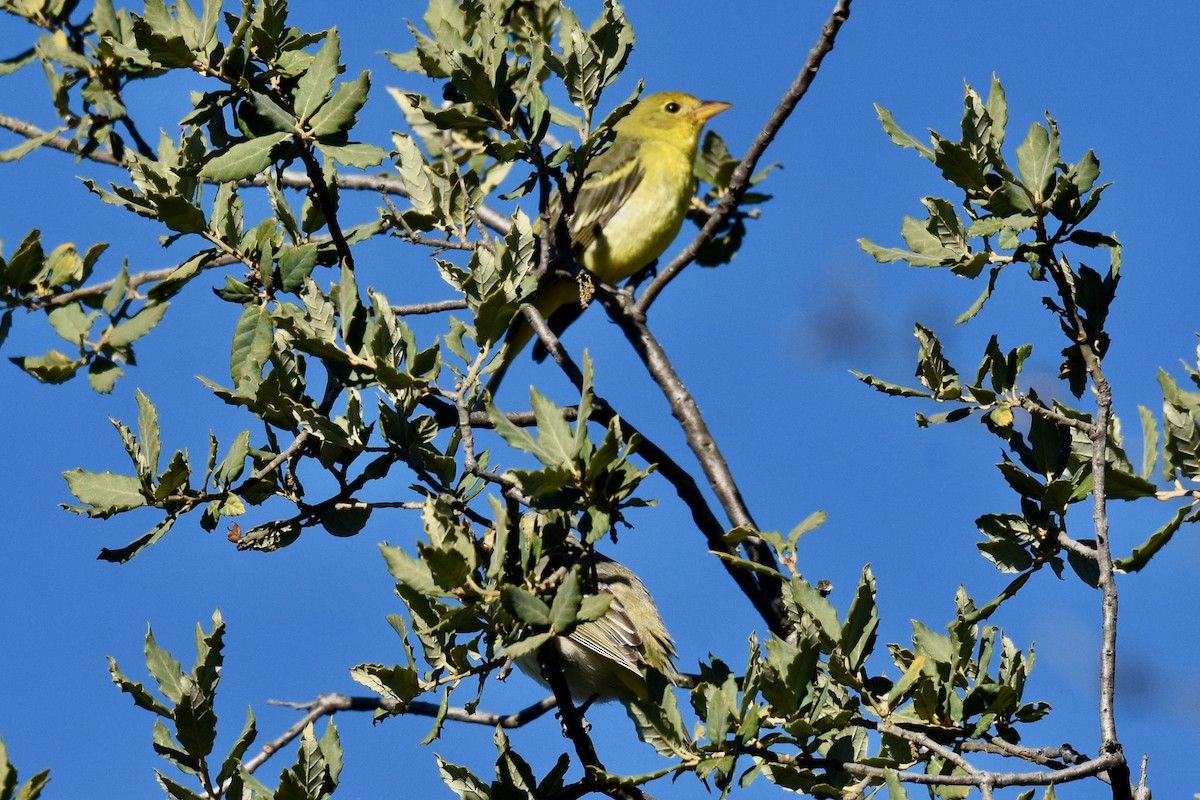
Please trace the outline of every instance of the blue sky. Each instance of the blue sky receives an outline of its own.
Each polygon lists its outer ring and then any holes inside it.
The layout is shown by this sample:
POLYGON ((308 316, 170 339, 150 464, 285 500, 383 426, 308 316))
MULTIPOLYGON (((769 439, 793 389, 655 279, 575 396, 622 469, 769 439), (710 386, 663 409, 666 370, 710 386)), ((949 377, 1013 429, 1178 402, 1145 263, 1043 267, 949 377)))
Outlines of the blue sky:
MULTIPOLYGON (((994 330, 1005 347, 1035 343, 1027 377, 1048 393, 1059 362, 1056 322, 1039 308, 1046 287, 1006 273, 997 298, 968 326, 952 326, 982 287, 939 271, 875 264, 854 241, 898 242, 901 216, 920 214, 919 197, 944 192, 935 169, 882 134, 871 103, 884 105, 909 132, 957 130, 964 80, 984 92, 994 72, 1008 90, 1011 147, 1046 110, 1058 120, 1068 161, 1093 148, 1111 182, 1094 227, 1116 232, 1126 248, 1123 279, 1109 324, 1114 344, 1105 362, 1135 461, 1140 457, 1136 406, 1160 407, 1155 371, 1194 362, 1197 330, 1195 256, 1184 244, 1195 229, 1193 184, 1200 175, 1194 95, 1200 8, 1182 1, 1147 7, 1118 2, 858 2, 817 80, 765 158, 784 164, 763 187, 774 195, 733 264, 714 270, 691 266, 654 305, 651 322, 699 402, 761 526, 785 531, 819 508, 830 521, 803 541, 800 564, 807 578, 832 580, 835 604, 844 609, 865 562, 878 578, 883 641, 908 642, 914 617, 938 629, 951 615, 958 584, 983 600, 1006 583, 976 552, 976 516, 1017 510, 997 470, 997 443, 975 421, 920 431, 912 421, 919 405, 878 395, 852 378, 850 368, 909 383, 915 361, 914 320, 938 331, 951 361, 968 373, 994 330)), ((123 456, 108 417, 135 420, 134 389, 140 386, 159 406, 167 447, 204 453, 209 428, 226 440, 250 423, 204 391, 194 375, 226 379, 233 310, 197 284, 174 306, 111 396, 96 396, 83 382, 43 387, 9 366, 0 405, 9 427, 1 485, 10 516, 0 574, 0 733, 23 776, 51 767, 50 797, 152 795, 151 719, 110 684, 103 657, 114 655, 129 674, 142 677, 141 645, 146 625, 186 663, 192 658, 192 628, 219 607, 230 626, 220 704, 226 749, 252 704, 265 742, 288 726, 295 714, 267 706, 266 699, 303 700, 328 691, 358 692, 346 669, 357 662, 398 662, 401 650, 382 617, 402 610, 375 544, 412 545, 420 524, 410 513, 377 514, 365 532, 347 541, 314 530, 277 555, 242 553, 189 520, 132 563, 119 567, 95 561, 99 548, 121 546, 154 524, 151 515, 86 522, 56 508, 70 499, 59 473, 72 467, 124 470, 123 456)), ((681 90, 735 104, 712 124, 740 154, 801 65, 833 3, 758 1, 731 13, 729 3, 631 0, 626 8, 639 38, 626 75, 610 96, 616 103, 644 76, 648 91, 681 90)), ((1188 704, 1200 685, 1200 646, 1187 624, 1198 605, 1196 532, 1187 529, 1141 574, 1122 577, 1118 729, 1132 763, 1149 752, 1150 785, 1163 798, 1200 790, 1188 762, 1200 745, 1200 726, 1188 704)), ((665 482, 649 483, 661 504, 639 512, 613 555, 638 570, 658 600, 687 668, 709 653, 744 663, 747 633, 764 628, 716 564, 665 482)), ((1040 575, 995 618, 1021 648, 1036 640, 1037 662, 1026 698, 1050 700, 1056 711, 1027 732, 1027 742, 1095 753, 1099 597, 1076 581, 1040 575)), ((186 244, 163 253, 155 225, 92 199, 74 175, 117 181, 116 171, 46 152, 0 168, 0 237, 8 254, 32 226, 47 241, 112 242, 101 269, 153 269, 187 258, 186 244)), ((494 759, 490 729, 453 726, 431 747, 419 747, 428 719, 396 719, 374 727, 365 714, 337 719, 348 754, 341 796, 449 796, 437 776, 433 751, 489 777, 494 759)), ((360 135, 383 145, 404 122, 383 87, 417 85, 379 54, 409 48, 403 18, 420 19, 423 3, 359 2, 343 11, 307 0, 291 4, 294 24, 312 29, 338 24, 350 73, 371 68, 374 82, 360 135)), ((572 329, 566 345, 596 358, 600 391, 682 462, 690 458, 665 406, 611 324, 594 311, 572 329)), ((395 303, 448 297, 422 257, 388 245, 365 250, 358 263, 395 303)), ((589 712, 602 756, 613 770, 655 767, 649 748, 620 749, 630 725, 619 705, 589 712)), ((0 84, 0 113, 54 124, 37 67, 0 84)), ((135 92, 132 107, 168 130, 186 111, 186 84, 173 80, 135 92)), ((1130 548, 1169 517, 1170 508, 1113 507, 1113 541, 1118 551, 1130 548)), ((514 746, 544 771, 566 746, 553 719, 512 733, 514 746)), ((35 354, 59 345, 43 319, 18 317, 3 355, 35 354)), ((516 675, 484 695, 486 708, 511 711, 541 696, 534 683, 516 675)), ((548 366, 514 368, 509 385, 529 378, 566 400, 566 382, 548 366)), ((34 32, 3 17, 0 32, 6 55, 34 32)), ((650 789, 659 798, 694 797, 700 790, 688 779, 650 789)), ((1093 784, 1059 791, 1065 799, 1098 796, 1093 784)), ((776 793, 761 781, 748 796, 776 793)), ((261 774, 271 783, 282 762, 261 774)))

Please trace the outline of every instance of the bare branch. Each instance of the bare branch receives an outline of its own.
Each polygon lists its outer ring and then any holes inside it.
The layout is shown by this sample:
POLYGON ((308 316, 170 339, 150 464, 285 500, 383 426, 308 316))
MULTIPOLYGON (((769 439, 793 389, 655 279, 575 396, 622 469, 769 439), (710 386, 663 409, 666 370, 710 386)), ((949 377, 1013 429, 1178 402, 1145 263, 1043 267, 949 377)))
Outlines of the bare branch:
POLYGON ((462 310, 468 307, 465 300, 445 300, 419 304, 413 304, 401 306, 393 306, 392 311, 398 316, 421 315, 431 314, 454 310, 462 310))

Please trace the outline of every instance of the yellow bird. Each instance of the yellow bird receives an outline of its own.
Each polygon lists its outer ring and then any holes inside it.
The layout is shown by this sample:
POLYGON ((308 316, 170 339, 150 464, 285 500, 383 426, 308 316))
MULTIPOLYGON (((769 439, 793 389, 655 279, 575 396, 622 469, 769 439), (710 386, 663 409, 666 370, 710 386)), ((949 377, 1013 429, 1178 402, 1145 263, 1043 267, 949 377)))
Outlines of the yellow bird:
MULTIPOLYGON (((571 537, 566 544, 566 554, 578 559, 577 567, 585 577, 595 576, 597 589, 612 594, 613 600, 607 611, 598 619, 579 624, 569 635, 551 640, 563 664, 563 673, 572 696, 577 702, 640 699, 646 699, 648 693, 642 667, 648 667, 661 673, 673 683, 679 683, 682 677, 674 667, 675 648, 664 621, 645 585, 631 570, 614 560, 590 550, 584 550, 578 539, 571 537)), ((519 668, 544 685, 548 685, 542 675, 536 654, 530 653, 516 659, 519 668)), ((551 569, 543 564, 544 572, 551 569)))
MULTIPOLYGON (((577 194, 574 211, 568 222, 572 247, 578 263, 605 284, 615 285, 644 269, 659 257, 677 236, 695 190, 693 168, 701 131, 706 121, 732 106, 728 102, 702 101, 686 93, 667 92, 648 95, 614 126, 614 139, 609 149, 589 163, 589 172, 577 194)), ((533 303, 558 334, 582 313, 577 281, 550 277, 538 290, 533 303)), ((488 384, 493 394, 504 372, 533 336, 533 330, 519 312, 506 338, 503 360, 488 384)), ((550 202, 550 231, 556 227, 563 208, 557 192, 550 202)), ((535 350, 535 358, 541 360, 546 354, 535 350)))

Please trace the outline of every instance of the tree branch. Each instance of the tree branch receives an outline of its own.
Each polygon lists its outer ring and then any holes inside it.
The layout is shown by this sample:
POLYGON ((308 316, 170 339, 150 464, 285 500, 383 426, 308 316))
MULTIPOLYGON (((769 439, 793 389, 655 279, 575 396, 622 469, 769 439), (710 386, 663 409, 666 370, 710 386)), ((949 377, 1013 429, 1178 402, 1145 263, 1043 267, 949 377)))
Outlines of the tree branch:
POLYGON ((638 314, 645 314, 665 286, 694 260, 703 247, 740 204, 750 185, 756 165, 778 132, 807 91, 818 72, 824 57, 833 49, 836 37, 841 27, 849 17, 851 0, 839 0, 823 28, 821 36, 810 52, 804 65, 734 171, 728 188, 714 211, 695 238, 667 265, 647 287, 636 304, 638 314))
MULTIPOLYGON (((724 540, 725 529, 711 509, 691 474, 623 417, 619 417, 622 437, 628 441, 636 436, 638 441, 634 449, 646 461, 657 465, 660 473, 672 484, 677 494, 689 509, 698 528, 705 537, 710 550, 737 558, 737 551, 724 540)), ((786 635, 786 616, 777 604, 779 593, 761 584, 754 575, 725 559, 720 559, 725 569, 774 632, 786 635)), ((577 389, 583 391, 583 372, 565 350, 538 310, 529 304, 522 309, 526 319, 555 362, 577 389)), ((593 417, 607 424, 618 415, 611 405, 593 390, 593 417)), ((778 569, 771 557, 768 567, 778 569)))
MULTIPOLYGON (((618 324, 668 401, 672 414, 680 423, 689 446, 699 463, 733 527, 746 527, 755 531, 759 529, 744 502, 736 482, 695 401, 658 342, 632 304, 628 305, 625 296, 601 284, 596 285, 596 295, 614 321, 618 324)), ((782 586, 779 580, 767 574, 756 573, 753 578, 759 589, 753 599, 760 594, 770 598, 770 610, 759 607, 772 631, 785 638, 790 632, 782 602, 782 586)), ((750 560, 775 572, 780 571, 770 548, 755 535, 744 538, 742 545, 750 560)))

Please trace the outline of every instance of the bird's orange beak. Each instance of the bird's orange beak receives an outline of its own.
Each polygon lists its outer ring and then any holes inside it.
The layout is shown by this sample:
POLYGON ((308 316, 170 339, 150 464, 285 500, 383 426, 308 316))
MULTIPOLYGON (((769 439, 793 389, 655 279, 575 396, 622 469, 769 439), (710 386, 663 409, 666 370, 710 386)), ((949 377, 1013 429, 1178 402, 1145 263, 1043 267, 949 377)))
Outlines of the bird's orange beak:
POLYGON ((732 107, 732 104, 720 101, 704 101, 694 112, 696 118, 703 122, 732 107))

